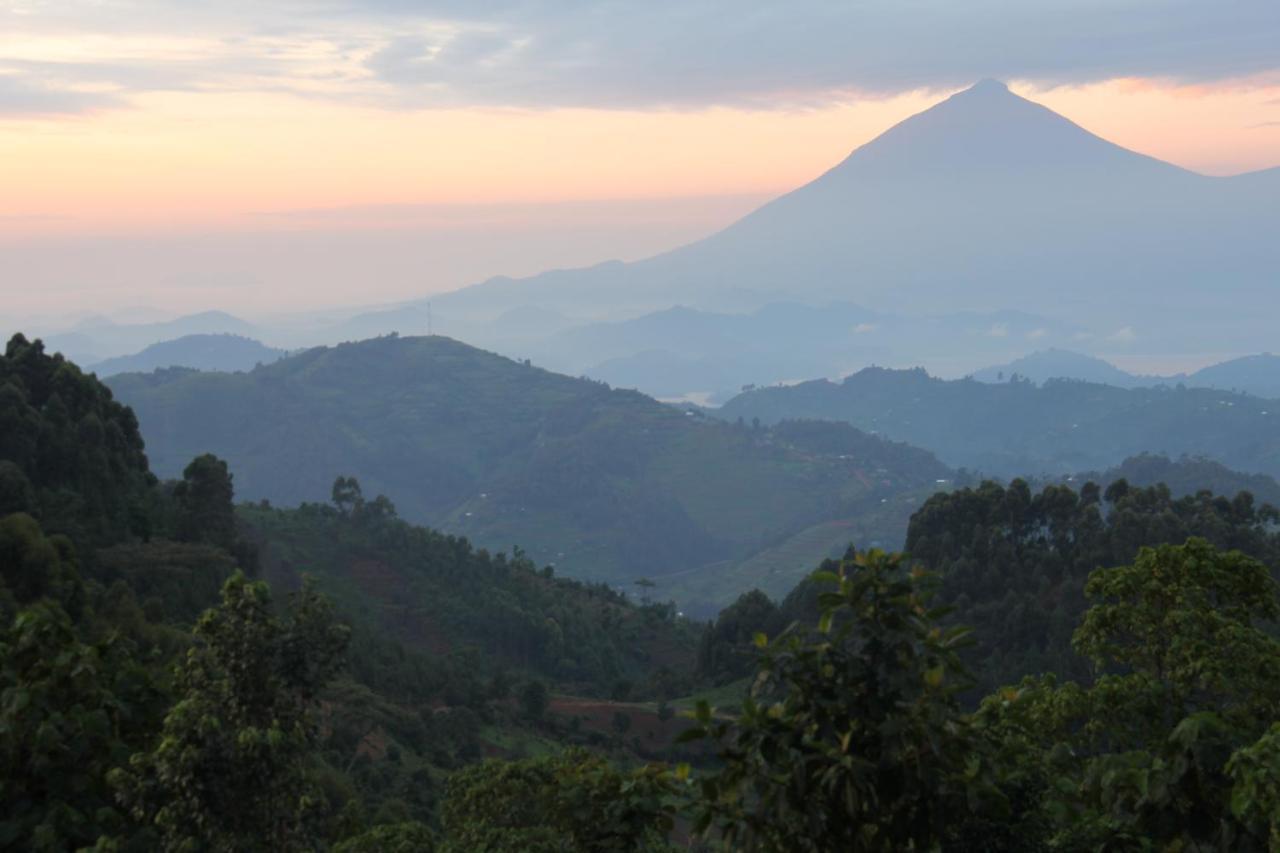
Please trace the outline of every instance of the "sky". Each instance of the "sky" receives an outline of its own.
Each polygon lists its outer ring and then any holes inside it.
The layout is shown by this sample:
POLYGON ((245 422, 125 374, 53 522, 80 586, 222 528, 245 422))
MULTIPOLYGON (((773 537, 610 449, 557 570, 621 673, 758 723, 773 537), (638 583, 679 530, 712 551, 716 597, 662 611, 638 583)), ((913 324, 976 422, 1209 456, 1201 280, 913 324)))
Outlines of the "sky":
POLYGON ((813 178, 889 126, 983 77, 995 77, 1111 141, 1206 174, 1225 175, 1280 165, 1280 8, 1274 0, 972 0, 893 0, 748 4, 727 0, 416 2, 408 0, 292 0, 195 4, 171 0, 0 0, 0 290, 11 321, 99 312, 123 316, 220 308, 249 316, 291 309, 391 302, 458 287, 495 275, 642 257, 713 232, 766 200, 813 178))

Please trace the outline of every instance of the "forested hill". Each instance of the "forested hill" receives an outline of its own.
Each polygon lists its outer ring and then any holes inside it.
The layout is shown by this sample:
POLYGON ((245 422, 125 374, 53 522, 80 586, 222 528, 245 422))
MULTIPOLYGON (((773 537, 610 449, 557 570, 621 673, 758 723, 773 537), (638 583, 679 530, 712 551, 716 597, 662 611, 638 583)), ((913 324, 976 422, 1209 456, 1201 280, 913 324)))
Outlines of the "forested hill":
POLYGON ((153 344, 134 354, 107 359, 90 365, 89 369, 99 376, 106 377, 129 372, 145 372, 168 367, 185 367, 198 370, 231 372, 249 370, 261 363, 271 363, 284 356, 287 351, 267 346, 251 338, 230 334, 193 334, 153 344))
POLYGON ((36 342, 15 335, 0 358, 0 790, 0 850, 157 849, 320 850, 371 825, 437 821, 442 778, 451 770, 482 758, 586 744, 626 760, 660 754, 671 745, 651 703, 690 691, 699 625, 677 618, 671 605, 631 601, 613 590, 557 577, 519 552, 492 555, 457 537, 406 524, 384 496, 365 500, 358 483, 343 476, 331 502, 286 510, 234 502, 233 474, 221 460, 206 455, 187 462, 175 483, 152 476, 133 414, 91 375, 36 342), (606 726, 566 722, 583 708, 616 715, 611 737, 606 726), (623 741, 616 719, 651 721, 644 740, 623 741), (309 798, 316 811, 302 823, 295 813, 309 798), (294 839, 262 838, 265 826, 294 839))
POLYGON ((824 380, 747 391, 730 401, 715 414, 727 420, 757 418, 766 425, 788 418, 819 418, 845 421, 861 429, 934 451, 945 463, 1003 477, 1102 470, 1142 452, 1205 456, 1247 473, 1280 474, 1280 403, 1226 391, 1174 387, 1126 389, 1078 381, 1054 380, 1039 386, 1025 380, 992 385, 971 380, 946 381, 928 376, 922 369, 894 370, 871 367, 835 383, 824 380))
POLYGON ((882 496, 948 476, 947 469, 928 453, 858 434, 855 430, 764 430, 688 414, 639 394, 545 371, 441 337, 387 337, 328 348, 318 348, 239 375, 177 371, 114 377, 108 383, 137 413, 154 467, 169 477, 194 455, 210 451, 230 462, 242 497, 287 505, 328 499, 335 472, 357 476, 368 492, 389 495, 404 517, 459 533, 482 545, 506 550, 518 542, 539 563, 554 562, 563 573, 584 577, 633 580, 745 557, 804 528, 878 504, 882 496))

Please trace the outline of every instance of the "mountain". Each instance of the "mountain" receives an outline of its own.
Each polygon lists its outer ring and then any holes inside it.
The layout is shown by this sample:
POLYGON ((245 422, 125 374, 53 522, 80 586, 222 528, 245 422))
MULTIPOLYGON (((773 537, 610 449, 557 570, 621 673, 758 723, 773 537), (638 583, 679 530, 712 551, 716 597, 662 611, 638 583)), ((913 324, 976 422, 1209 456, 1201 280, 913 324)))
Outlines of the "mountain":
POLYGON ((581 374, 664 398, 690 397, 723 402, 745 386, 790 382, 802 377, 844 375, 867 364, 895 362, 909 344, 910 357, 963 374, 968 364, 951 362, 957 352, 967 352, 968 358, 1004 356, 1013 340, 1068 341, 1081 332, 1078 327, 1058 323, 1048 318, 1011 311, 985 313, 970 311, 932 317, 913 317, 875 312, 852 303, 830 303, 813 306, 795 302, 773 302, 749 312, 724 313, 677 306, 628 320, 581 325, 525 345, 523 349, 537 363, 565 373, 581 374))
POLYGON ((238 496, 280 504, 328 500, 335 476, 355 475, 369 494, 384 493, 410 520, 427 522, 487 547, 506 549, 517 543, 535 559, 573 576, 620 581, 697 571, 708 564, 741 560, 819 522, 853 518, 890 496, 949 477, 948 469, 927 453, 849 430, 834 436, 723 423, 600 383, 562 376, 437 336, 384 338, 307 351, 239 375, 172 370, 114 376, 107 383, 137 414, 155 471, 173 477, 195 455, 210 451, 227 460, 235 474, 238 496))
POLYGON ((91 363, 135 353, 154 344, 196 334, 230 334, 257 337, 257 329, 246 321, 221 311, 206 311, 162 322, 119 324, 104 318, 92 318, 77 325, 72 331, 43 336, 44 343, 52 350, 61 352, 69 358, 84 363, 91 363))
POLYGON ((1060 349, 1051 349, 1032 353, 1010 362, 982 369, 973 373, 972 378, 984 382, 999 382, 1014 376, 1040 384, 1050 379, 1070 379, 1105 384, 1125 388, 1183 384, 1193 387, 1234 391, 1270 399, 1280 398, 1280 357, 1266 353, 1233 359, 1208 366, 1191 374, 1181 373, 1162 376, 1154 375, 1138 375, 1126 372, 1099 358, 1060 349))
POLYGON ((1186 382, 1197 386, 1236 390, 1241 392, 1272 399, 1280 399, 1280 356, 1263 353, 1230 360, 1201 369, 1187 377, 1186 382))
POLYGON ((519 305, 532 305, 590 322, 626 319, 680 304, 699 310, 749 312, 773 301, 856 303, 874 311, 915 315, 1016 310, 1088 327, 1098 341, 1113 336, 1117 345, 1169 353, 1221 351, 1220 321, 1230 319, 1234 346, 1264 348, 1272 341, 1269 319, 1280 305, 1271 276, 1280 263, 1280 169, 1229 177, 1203 176, 1114 145, 993 81, 984 81, 889 129, 814 181, 767 204, 715 235, 644 261, 553 271, 526 279, 500 278, 432 299, 437 310, 461 329, 519 305))
POLYGON ((1174 497, 1193 495, 1203 490, 1232 497, 1243 491, 1249 492, 1258 501, 1280 507, 1280 485, 1274 477, 1261 474, 1246 474, 1232 470, 1214 460, 1185 456, 1175 460, 1163 455, 1145 453, 1126 459, 1120 464, 1101 473, 1091 472, 1076 474, 1071 480, 1076 486, 1089 481, 1106 484, 1122 479, 1135 486, 1147 487, 1162 484, 1168 487, 1174 497))
POLYGON ((946 463, 1000 476, 1071 473, 1109 468, 1129 456, 1146 452, 1207 457, 1246 473, 1280 474, 1280 407, 1275 402, 1221 390, 1165 386, 1129 389, 1071 380, 1051 380, 1039 386, 1029 380, 990 384, 969 379, 948 381, 929 376, 925 371, 867 368, 836 383, 820 379, 791 386, 756 389, 737 396, 714 413, 723 419, 757 419, 766 424, 800 417, 839 420, 886 437, 931 450, 946 463))
POLYGON ((1126 388, 1142 384, 1155 384, 1144 382, 1141 378, 1120 369, 1102 359, 1066 350, 1049 349, 1032 353, 1008 363, 985 368, 972 374, 972 378, 981 382, 1002 382, 1015 376, 1038 384, 1053 379, 1071 379, 1126 388))
POLYGON ((253 339, 231 334, 196 334, 154 344, 133 355, 108 359, 89 366, 90 370, 103 377, 132 372, 146 372, 169 367, 182 367, 204 371, 235 372, 249 370, 260 363, 270 363, 284 356, 285 350, 268 347, 253 339))

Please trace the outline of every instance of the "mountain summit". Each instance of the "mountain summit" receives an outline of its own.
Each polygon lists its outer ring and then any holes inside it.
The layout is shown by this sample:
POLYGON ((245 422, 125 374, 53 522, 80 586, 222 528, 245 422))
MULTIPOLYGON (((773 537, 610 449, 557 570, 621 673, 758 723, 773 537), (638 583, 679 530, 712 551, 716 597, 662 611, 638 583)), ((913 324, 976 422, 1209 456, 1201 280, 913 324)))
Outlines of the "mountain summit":
POLYGON ((953 95, 928 110, 907 119, 856 150, 824 177, 832 177, 865 168, 909 177, 918 172, 936 173, 963 168, 978 168, 1002 171, 1053 168, 1065 169, 1127 167, 1154 169, 1168 173, 1184 170, 1122 148, 1097 137, 1057 113, 1011 92, 1004 83, 988 79, 953 95))
POLYGON ((453 315, 492 316, 515 305, 533 305, 582 319, 614 318, 681 304, 709 310, 751 310, 774 301, 854 302, 872 309, 918 316, 958 311, 1020 311, 1095 328, 1124 331, 1127 342, 1142 336, 1165 352, 1206 340, 1215 319, 1231 320, 1241 348, 1264 349, 1272 338, 1264 318, 1280 309, 1274 270, 1280 269, 1280 169, 1227 178, 1203 176, 1110 143, 996 81, 983 81, 894 126, 810 183, 763 206, 716 235, 648 260, 549 273, 518 281, 496 280, 435 300, 453 315))

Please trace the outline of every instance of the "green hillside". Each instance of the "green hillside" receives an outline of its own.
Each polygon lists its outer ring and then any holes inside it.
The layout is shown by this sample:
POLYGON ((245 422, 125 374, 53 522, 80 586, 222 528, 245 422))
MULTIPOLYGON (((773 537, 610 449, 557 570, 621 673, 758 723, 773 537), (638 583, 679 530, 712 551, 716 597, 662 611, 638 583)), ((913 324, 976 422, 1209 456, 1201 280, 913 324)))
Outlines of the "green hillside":
POLYGON ((797 418, 838 420, 885 437, 930 450, 947 464, 1004 477, 1103 470, 1144 452, 1208 457, 1243 472, 1280 475, 1280 407, 1273 401, 1225 391, 1186 387, 1123 388, 1071 380, 1049 380, 1041 386, 1023 380, 992 384, 967 379, 948 381, 931 377, 923 371, 867 368, 836 383, 823 380, 747 391, 727 403, 715 414, 725 419, 756 418, 766 424, 797 418))
POLYGON ((327 500, 335 475, 355 475, 369 492, 390 496, 405 518, 449 530, 491 549, 508 550, 517 543, 535 560, 572 576, 623 582, 681 572, 725 560, 740 561, 817 523, 851 517, 881 498, 949 475, 930 454, 846 430, 759 429, 685 413, 637 393, 555 374, 441 337, 385 338, 316 349, 237 375, 173 371, 114 377, 108 383, 137 413, 153 464, 162 475, 172 476, 193 455, 211 451, 231 464, 241 497, 286 505, 327 500))

